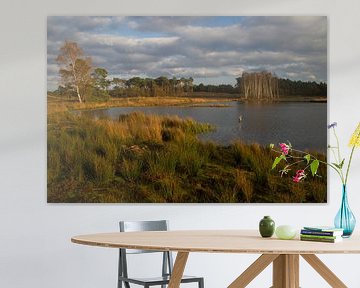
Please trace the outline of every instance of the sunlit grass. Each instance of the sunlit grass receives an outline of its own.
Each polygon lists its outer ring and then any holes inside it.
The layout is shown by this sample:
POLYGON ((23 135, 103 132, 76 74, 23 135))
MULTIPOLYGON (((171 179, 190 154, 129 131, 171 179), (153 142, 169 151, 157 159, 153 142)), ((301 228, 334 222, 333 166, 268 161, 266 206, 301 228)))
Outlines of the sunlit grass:
MULTIPOLYGON (((210 103, 222 101, 220 102, 233 101, 237 99, 232 98, 219 98, 175 97, 138 97, 116 98, 111 98, 107 101, 92 102, 88 102, 80 103, 76 101, 72 100, 64 100, 63 98, 49 97, 48 100, 48 114, 50 114, 58 112, 62 112, 70 110, 80 110, 101 109, 113 107, 122 107, 155 106, 196 106, 200 105, 205 107, 206 106, 212 106, 212 104, 210 103), (209 103, 208 105, 205 103, 209 103)), ((223 107, 224 104, 220 105, 216 104, 216 106, 223 107)))
POLYGON ((282 177, 270 169, 274 156, 270 149, 256 144, 249 145, 239 141, 229 146, 223 146, 210 142, 205 143, 198 140, 197 134, 209 132, 213 129, 210 125, 196 122, 190 119, 182 119, 178 117, 151 115, 137 112, 122 116, 118 120, 104 119, 97 120, 86 116, 57 110, 57 113, 50 113, 48 117, 48 202, 116 202, 192 203, 289 202, 326 202, 326 170, 322 167, 318 174, 324 177, 308 178, 304 183, 294 184, 289 177, 282 177))

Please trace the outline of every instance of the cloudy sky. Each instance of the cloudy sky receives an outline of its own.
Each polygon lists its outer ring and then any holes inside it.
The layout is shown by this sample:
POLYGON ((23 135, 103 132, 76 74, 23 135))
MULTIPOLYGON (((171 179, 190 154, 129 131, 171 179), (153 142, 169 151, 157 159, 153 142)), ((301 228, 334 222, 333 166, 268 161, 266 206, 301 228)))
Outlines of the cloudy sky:
POLYGON ((266 70, 276 73, 279 77, 307 81, 327 81, 327 21, 326 17, 200 17, 142 17, 122 17, 52 16, 47 19, 48 89, 53 91, 58 85, 58 66, 55 60, 65 40, 77 42, 87 56, 91 56, 95 67, 102 67, 108 70, 110 77, 130 78, 135 76, 156 78, 160 76, 175 77, 193 77, 196 84, 235 84, 235 78, 241 76, 243 71, 255 71, 266 70))

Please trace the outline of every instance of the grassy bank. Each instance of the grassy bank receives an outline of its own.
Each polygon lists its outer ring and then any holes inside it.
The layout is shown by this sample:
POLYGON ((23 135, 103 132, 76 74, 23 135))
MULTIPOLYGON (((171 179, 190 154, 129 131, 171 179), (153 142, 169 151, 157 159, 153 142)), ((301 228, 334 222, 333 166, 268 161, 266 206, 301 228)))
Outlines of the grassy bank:
MULTIPOLYGON (((110 98, 106 101, 91 101, 83 103, 80 103, 76 100, 67 100, 62 97, 59 97, 48 95, 48 113, 61 112, 72 110, 80 110, 103 109, 114 107, 129 107, 162 106, 182 106, 205 107, 228 107, 228 105, 223 103, 219 104, 218 102, 243 101, 238 95, 219 93, 212 94, 210 93, 195 93, 187 98, 186 96, 180 97, 139 97, 117 98, 110 98)), ((280 102, 309 102, 326 103, 327 101, 326 97, 314 97, 292 96, 290 97, 282 97, 275 101, 280 102)))
POLYGON ((80 103, 76 101, 72 100, 65 100, 62 98, 48 96, 48 113, 58 112, 62 112, 70 110, 80 110, 103 109, 113 107, 118 107, 161 106, 211 106, 215 102, 220 102, 233 101, 235 98, 206 98, 198 97, 194 98, 186 97, 140 97, 118 98, 111 98, 107 101, 91 102, 80 103))
POLYGON ((247 145, 239 142, 229 146, 223 146, 212 143, 201 143, 195 135, 213 130, 212 126, 174 117, 167 117, 134 113, 121 117, 116 121, 105 119, 96 120, 80 115, 74 115, 68 112, 50 113, 48 117, 48 202, 100 202, 107 203, 132 202, 179 203, 184 202, 211 203, 267 202, 271 203, 290 202, 326 202, 326 172, 322 166, 318 173, 325 178, 309 178, 306 182, 294 184, 289 177, 282 178, 275 172, 269 171, 275 155, 268 149, 257 144, 247 145))

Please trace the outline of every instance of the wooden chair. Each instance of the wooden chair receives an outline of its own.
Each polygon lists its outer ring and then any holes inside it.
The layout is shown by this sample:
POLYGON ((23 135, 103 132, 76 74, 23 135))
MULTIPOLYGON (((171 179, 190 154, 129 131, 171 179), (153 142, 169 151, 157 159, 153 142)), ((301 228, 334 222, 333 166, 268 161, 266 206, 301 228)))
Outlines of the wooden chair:
MULTIPOLYGON (((125 288, 130 288, 130 283, 140 285, 145 288, 149 288, 151 286, 160 286, 164 288, 169 282, 173 266, 173 261, 171 252, 167 251, 166 252, 145 250, 125 249, 119 249, 118 282, 118 288, 122 288, 122 284, 124 283, 125 288), (127 254, 140 254, 143 253, 163 253, 162 268, 162 274, 160 277, 144 278, 139 278, 129 277, 127 266, 127 254)), ((120 232, 149 231, 168 231, 168 220, 160 220, 158 221, 120 221, 120 232)), ((187 283, 198 282, 198 288, 204 288, 204 280, 202 277, 188 276, 183 275, 181 283, 187 283)))

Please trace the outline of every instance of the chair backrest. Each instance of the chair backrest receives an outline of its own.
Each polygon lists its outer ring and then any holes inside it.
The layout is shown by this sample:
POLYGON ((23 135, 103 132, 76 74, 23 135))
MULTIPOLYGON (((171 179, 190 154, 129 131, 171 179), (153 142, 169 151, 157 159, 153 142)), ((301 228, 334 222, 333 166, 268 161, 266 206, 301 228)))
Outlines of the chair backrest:
MULTIPOLYGON (((139 250, 133 249, 119 249, 119 275, 123 276, 128 277, 127 268, 127 259, 126 255, 129 254, 152 253, 159 253, 159 252, 163 253, 162 274, 163 276, 168 275, 172 273, 173 262, 172 255, 169 251, 162 252, 162 251, 139 250)), ((120 232, 126 232, 149 231, 167 231, 169 227, 167 220, 159 220, 155 221, 119 221, 120 228, 120 232)))
POLYGON ((154 221, 121 221, 119 222, 120 226, 120 231, 123 232, 147 231, 167 231, 168 229, 168 221, 166 220, 156 220, 154 221))
MULTIPOLYGON (((158 220, 154 221, 121 221, 119 222, 120 228, 120 232, 124 232, 151 231, 167 231, 169 226, 167 220, 158 220)), ((126 249, 126 254, 130 254, 151 253, 155 253, 160 251, 142 250, 130 249, 126 249)))

